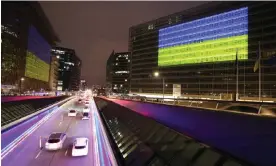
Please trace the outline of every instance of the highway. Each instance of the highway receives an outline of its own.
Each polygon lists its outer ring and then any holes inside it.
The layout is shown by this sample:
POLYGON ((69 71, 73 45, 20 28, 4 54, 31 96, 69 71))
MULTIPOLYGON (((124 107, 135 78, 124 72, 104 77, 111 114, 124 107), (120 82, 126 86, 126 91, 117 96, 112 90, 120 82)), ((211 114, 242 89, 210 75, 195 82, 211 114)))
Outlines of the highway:
MULTIPOLYGON (((79 114, 75 117, 68 117, 67 114, 69 109, 75 109, 80 112, 84 106, 77 103, 75 99, 68 102, 62 106, 44 123, 40 126, 32 133, 21 142, 10 152, 3 157, 2 153, 2 166, 13 166, 17 165, 24 166, 62 166, 60 165, 73 166, 79 165, 84 166, 98 166, 102 165, 107 166, 111 166, 114 162, 112 157, 110 153, 107 152, 111 150, 109 147, 104 136, 100 120, 95 114, 97 112, 95 104, 92 99, 90 103, 91 117, 89 120, 81 120, 81 115, 79 114), (40 139, 41 137, 43 147, 48 137, 52 132, 64 132, 67 134, 67 138, 61 150, 51 152, 46 150, 42 147, 40 149, 40 139), (72 143, 76 137, 85 137, 89 138, 89 151, 87 156, 79 157, 72 157, 71 155, 72 143)), ((8 138, 7 134, 11 134, 12 137, 17 131, 23 128, 17 125, 11 132, 4 133, 6 138, 8 138)))

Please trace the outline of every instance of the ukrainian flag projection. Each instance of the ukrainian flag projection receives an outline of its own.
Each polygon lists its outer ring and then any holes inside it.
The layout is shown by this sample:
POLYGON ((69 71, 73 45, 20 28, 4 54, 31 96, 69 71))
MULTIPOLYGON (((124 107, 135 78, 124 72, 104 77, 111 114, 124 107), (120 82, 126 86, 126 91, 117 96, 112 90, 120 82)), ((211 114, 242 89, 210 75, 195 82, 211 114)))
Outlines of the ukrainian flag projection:
POLYGON ((231 61, 236 59, 236 53, 238 49, 238 59, 248 59, 248 8, 244 7, 239 9, 204 18, 189 22, 165 28, 159 30, 159 38, 158 61, 158 66, 167 66, 191 64, 211 62, 231 61))
POLYGON ((48 43, 35 27, 31 25, 29 28, 28 42, 28 46, 26 59, 25 76, 31 78, 47 82, 49 81, 49 74, 50 62, 51 52, 50 54, 51 47, 48 43))
POLYGON ((48 82, 49 76, 49 68, 50 70, 49 64, 40 59, 31 52, 29 51, 27 51, 26 62, 25 76, 31 78, 32 78, 43 81, 48 82))

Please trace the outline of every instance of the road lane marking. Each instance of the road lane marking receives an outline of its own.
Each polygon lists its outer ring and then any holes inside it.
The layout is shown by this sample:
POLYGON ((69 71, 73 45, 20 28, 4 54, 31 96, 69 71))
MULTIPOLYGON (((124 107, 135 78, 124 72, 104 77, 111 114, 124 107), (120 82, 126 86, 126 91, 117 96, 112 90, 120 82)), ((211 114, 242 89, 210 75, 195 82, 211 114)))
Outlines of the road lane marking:
POLYGON ((59 127, 62 123, 61 121, 59 124, 59 127))
POLYGON ((68 148, 65 153, 65 156, 67 156, 68 148))
POLYGON ((37 159, 41 153, 42 151, 41 149, 37 155, 36 155, 35 159, 37 159))

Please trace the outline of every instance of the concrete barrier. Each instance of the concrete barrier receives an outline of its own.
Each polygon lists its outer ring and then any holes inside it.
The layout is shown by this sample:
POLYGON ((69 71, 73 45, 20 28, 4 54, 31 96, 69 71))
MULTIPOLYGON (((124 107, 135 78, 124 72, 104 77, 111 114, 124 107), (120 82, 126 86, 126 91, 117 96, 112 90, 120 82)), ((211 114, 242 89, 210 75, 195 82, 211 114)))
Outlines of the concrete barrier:
POLYGON ((266 166, 272 166, 276 165, 275 150, 276 152, 276 118, 263 116, 256 116, 245 114, 222 111, 218 111, 195 108, 191 108, 178 106, 174 106, 159 104, 146 103, 131 101, 108 99, 114 102, 130 109, 145 116, 149 117, 175 130, 198 140, 201 142, 229 153, 234 156, 245 160, 255 165, 266 166))

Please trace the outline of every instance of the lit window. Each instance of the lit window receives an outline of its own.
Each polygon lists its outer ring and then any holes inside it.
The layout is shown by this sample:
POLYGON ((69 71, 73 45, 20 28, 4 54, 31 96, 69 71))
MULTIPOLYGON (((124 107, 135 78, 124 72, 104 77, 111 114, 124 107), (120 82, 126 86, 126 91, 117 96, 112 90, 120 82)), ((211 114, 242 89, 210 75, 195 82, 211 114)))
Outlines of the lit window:
POLYGON ((125 79, 125 82, 127 82, 127 79, 125 79))
POLYGON ((116 63, 116 67, 118 64, 119 63, 116 63))
POLYGON ((149 24, 148 26, 148 30, 150 30, 154 29, 154 25, 153 24, 149 24))
POLYGON ((172 20, 173 19, 169 18, 168 23, 171 24, 172 24, 172 20))
POLYGON ((127 61, 130 62, 130 60, 127 61))
POLYGON ((180 17, 178 16, 176 16, 176 22, 179 22, 180 21, 180 17))
POLYGON ((125 73, 129 73, 129 71, 117 71, 114 73, 118 74, 125 73))

